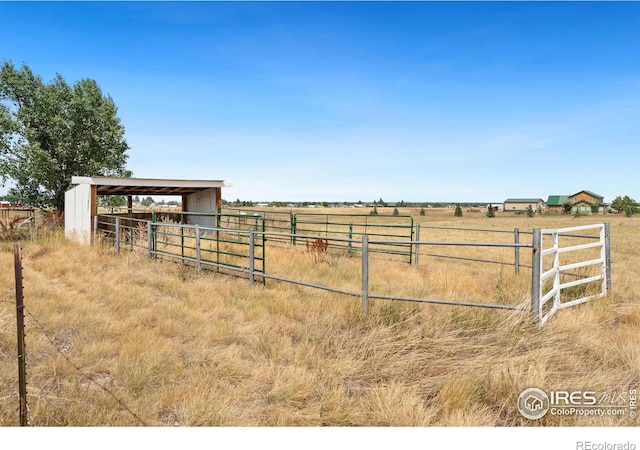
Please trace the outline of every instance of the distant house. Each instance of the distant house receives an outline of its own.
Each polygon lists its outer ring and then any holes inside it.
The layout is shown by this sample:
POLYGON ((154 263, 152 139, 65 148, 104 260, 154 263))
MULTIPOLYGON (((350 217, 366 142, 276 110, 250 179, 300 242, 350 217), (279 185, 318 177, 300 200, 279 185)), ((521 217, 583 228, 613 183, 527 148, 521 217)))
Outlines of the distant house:
POLYGON ((535 212, 540 208, 542 211, 546 210, 546 205, 544 201, 540 198, 511 198, 504 201, 504 212, 511 212, 526 211, 530 206, 535 212))
POLYGON ((10 202, 6 201, 0 201, 0 209, 7 209, 11 206, 10 202))
POLYGON ((552 212, 556 212, 560 213, 564 211, 564 204, 570 204, 572 208, 571 212, 591 212, 594 205, 597 205, 599 212, 604 212, 606 208, 606 205, 602 196, 586 190, 582 190, 572 195, 552 195, 548 197, 547 204, 548 210, 552 212))
POLYGON ((547 200, 546 204, 549 212, 561 213, 565 210, 563 205, 569 202, 569 196, 565 195, 550 195, 547 200))
POLYGON ((583 190, 569 196, 568 200, 572 207, 572 212, 591 212, 593 206, 597 206, 599 212, 604 212, 606 206, 604 202, 604 197, 589 191, 583 190))

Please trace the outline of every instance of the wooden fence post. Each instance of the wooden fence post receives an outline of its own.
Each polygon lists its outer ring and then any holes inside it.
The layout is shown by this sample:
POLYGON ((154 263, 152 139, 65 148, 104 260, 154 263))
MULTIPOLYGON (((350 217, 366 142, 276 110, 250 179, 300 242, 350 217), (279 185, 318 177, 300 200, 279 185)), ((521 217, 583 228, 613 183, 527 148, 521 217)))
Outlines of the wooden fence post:
POLYGON ((25 340, 24 317, 23 282, 22 271, 22 260, 20 244, 15 243, 14 248, 15 282, 16 298, 17 334, 17 336, 19 396, 19 414, 20 426, 28 426, 27 407, 26 374, 26 353, 25 340))

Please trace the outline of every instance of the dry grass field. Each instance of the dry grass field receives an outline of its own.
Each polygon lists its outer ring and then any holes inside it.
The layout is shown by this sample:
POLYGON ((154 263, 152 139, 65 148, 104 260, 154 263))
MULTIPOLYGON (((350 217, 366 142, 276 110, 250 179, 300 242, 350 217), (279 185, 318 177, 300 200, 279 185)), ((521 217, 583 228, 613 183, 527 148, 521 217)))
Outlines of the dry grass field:
MULTIPOLYGON (((505 426, 636 426, 638 421, 628 414, 610 416, 546 415, 535 422, 521 416, 515 404, 524 388, 594 391, 610 404, 628 399, 629 390, 640 388, 640 218, 609 215, 575 217, 502 215, 489 219, 482 213, 465 213, 462 218, 453 218, 450 210, 427 210, 425 217, 405 208, 421 224, 467 228, 532 230, 606 222, 611 223, 612 295, 559 312, 542 328, 525 312, 371 300, 369 314, 362 314, 360 299, 271 280, 251 287, 245 278, 209 273, 198 276, 192 268, 176 263, 148 260, 144 252, 115 255, 111 247, 85 248, 65 240, 59 231, 36 235, 22 243, 25 299, 29 421, 34 426, 406 426, 410 427, 505 426)), ((529 306, 530 276, 526 268, 516 277, 512 266, 452 260, 421 255, 419 266, 372 256, 369 287, 376 293, 529 306)), ((0 241, 0 426, 18 425, 18 401, 13 244, 0 241)), ((267 272, 354 291, 360 289, 360 259, 337 253, 323 262, 314 261, 303 246, 292 248, 281 246, 267 249, 267 272)), ((513 237, 462 231, 453 234, 433 229, 423 233, 422 239, 462 241, 509 241, 513 237)), ((492 249, 490 257, 512 262, 514 249, 492 249)), ((521 261, 530 265, 530 250, 522 249, 521 261)), ((391 209, 379 208, 379 213, 391 215, 391 209)))

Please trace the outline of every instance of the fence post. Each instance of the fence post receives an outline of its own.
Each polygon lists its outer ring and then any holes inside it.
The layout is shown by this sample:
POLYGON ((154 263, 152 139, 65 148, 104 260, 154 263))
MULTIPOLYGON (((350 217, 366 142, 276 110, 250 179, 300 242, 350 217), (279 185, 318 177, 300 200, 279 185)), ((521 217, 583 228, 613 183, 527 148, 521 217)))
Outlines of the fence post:
POLYGON ((351 222, 349 225, 349 235, 348 233, 349 240, 348 244, 349 250, 349 255, 351 255, 352 254, 353 246, 351 239, 353 239, 353 225, 351 222))
POLYGON ((532 268, 531 307, 531 311, 539 321, 541 317, 540 304, 541 297, 540 284, 542 262, 542 236, 541 229, 533 229, 532 256, 532 268))
POLYGON ((196 257, 196 270, 198 275, 202 274, 201 273, 201 248, 200 231, 199 226, 197 223, 195 226, 195 235, 196 257))
POLYGON ((415 263, 417 267, 419 263, 419 258, 420 246, 419 242, 420 240, 420 223, 416 224, 415 238, 416 242, 415 247, 415 263))
POLYGON ((362 236, 362 308, 365 315, 368 313, 369 304, 368 297, 368 280, 369 276, 368 271, 368 237, 365 233, 362 236))
POLYGON ((514 232, 514 242, 516 245, 514 248, 514 252, 515 254, 514 256, 515 274, 518 275, 520 271, 520 249, 517 245, 518 244, 520 243, 519 236, 519 229, 515 227, 514 232))
POLYGON ((152 222, 150 221, 148 222, 147 223, 147 235, 148 253, 148 257, 150 261, 152 259, 153 251, 153 233, 152 222))
POLYGON ((94 216, 93 227, 93 242, 94 246, 97 242, 98 226, 98 215, 96 215, 94 216))
POLYGON ((605 276, 606 288, 606 294, 610 293, 612 288, 611 283, 611 258, 610 235, 610 223, 604 223, 604 250, 605 268, 606 272, 605 276))
POLYGON ((250 287, 254 285, 255 253, 255 233, 252 229, 249 233, 249 281, 250 287))
POLYGON ((116 254, 119 255, 120 253, 120 217, 116 217, 115 222, 115 231, 116 237, 115 235, 116 243, 115 241, 116 247, 116 254))
POLYGON ((296 241, 297 221, 295 214, 292 216, 291 226, 292 242, 293 245, 296 245, 296 241))
POLYGON ((19 414, 20 426, 28 426, 27 406, 26 375, 26 352, 25 341, 24 318, 23 282, 22 271, 22 260, 20 244, 15 243, 14 248, 15 282, 16 298, 17 340, 18 362, 19 400, 19 414))

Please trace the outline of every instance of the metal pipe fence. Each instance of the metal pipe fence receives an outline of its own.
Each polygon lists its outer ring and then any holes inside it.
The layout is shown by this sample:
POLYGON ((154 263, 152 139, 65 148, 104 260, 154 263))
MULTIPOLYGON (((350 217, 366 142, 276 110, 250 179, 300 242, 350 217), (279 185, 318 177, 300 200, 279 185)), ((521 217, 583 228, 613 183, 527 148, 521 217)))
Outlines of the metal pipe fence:
POLYGON ((160 222, 156 220, 132 219, 125 217, 110 215, 96 215, 94 223, 94 242, 99 240, 113 245, 118 255, 122 249, 129 250, 144 249, 150 259, 163 258, 182 261, 187 264, 193 264, 199 274, 203 267, 211 267, 217 270, 234 270, 247 273, 253 279, 265 270, 265 246, 263 234, 255 234, 254 229, 211 227, 171 222, 160 222))
MULTIPOLYGON (((404 241, 414 239, 414 221, 412 216, 400 215, 395 216, 364 214, 338 214, 307 212, 286 212, 247 208, 232 208, 226 207, 224 211, 233 211, 238 215, 249 217, 251 214, 263 217, 265 222, 265 231, 288 234, 288 237, 282 234, 270 236, 269 240, 283 244, 305 245, 307 241, 300 241, 297 235, 312 235, 325 238, 344 237, 359 242, 362 235, 379 238, 386 238, 397 241, 393 244, 388 244, 384 246, 373 245, 368 249, 373 253, 379 253, 407 260, 411 265, 414 256, 413 247, 404 241)), ((357 250, 349 240, 346 244, 330 239, 332 249, 353 251, 357 250)))
MULTIPOLYGON (((416 226, 416 238, 400 241, 402 245, 414 249, 414 261, 417 266, 421 255, 449 258, 460 260, 515 265, 518 276, 520 267, 531 267, 531 308, 513 305, 454 301, 395 295, 382 295, 371 291, 369 283, 370 256, 373 248, 398 245, 398 239, 378 238, 363 234, 358 239, 341 235, 309 234, 256 230, 259 226, 251 226, 247 229, 203 226, 180 223, 147 221, 145 226, 139 225, 141 220, 109 216, 105 218, 96 216, 96 234, 100 225, 108 225, 106 229, 100 228, 105 235, 104 240, 113 244, 118 253, 124 248, 131 249, 142 246, 145 241, 149 259, 164 257, 193 265, 199 274, 204 267, 214 268, 219 272, 245 274, 252 286, 258 277, 263 283, 270 279, 361 298, 363 312, 368 312, 370 299, 407 301, 412 302, 521 311, 530 310, 542 324, 559 309, 581 303, 605 294, 611 289, 609 229, 608 224, 593 225, 555 230, 532 230, 532 243, 519 242, 520 230, 508 231, 514 234, 514 242, 439 241, 420 239, 420 226, 416 226), (307 250, 313 250, 309 243, 321 243, 320 249, 324 252, 337 249, 348 250, 347 255, 361 258, 360 279, 362 285, 360 291, 346 289, 291 278, 266 272, 266 242, 288 242, 294 247, 293 242, 307 242, 307 250), (514 249, 514 263, 456 255, 440 255, 420 251, 428 246, 454 248, 514 249), (602 282, 602 292, 565 301, 560 301, 560 293, 592 282, 602 282), (561 261, 560 255, 590 250, 599 252, 598 256, 569 261, 561 261), (531 249, 531 265, 524 265, 519 260, 522 248, 531 249), (601 267, 601 271, 595 274, 580 271, 593 266, 601 267), (598 236, 574 232, 598 229, 598 236), (574 243, 582 239, 598 239, 598 242, 574 243), (560 235, 566 242, 565 248, 559 245, 560 235), (550 268, 545 258, 549 256, 553 258, 550 268), (135 235, 137 243, 126 240, 135 235), (551 288, 544 283, 552 279, 553 283, 551 288), (574 280, 567 280, 565 276, 575 276, 574 280)), ((506 230, 490 230, 506 234, 506 230)))
MULTIPOLYGON (((407 301, 455 306, 470 306, 496 309, 515 310, 524 309, 511 305, 464 302, 403 296, 381 295, 371 291, 369 284, 369 277, 371 246, 397 245, 398 241, 393 239, 372 239, 366 234, 357 239, 339 236, 331 237, 313 234, 300 234, 223 228, 148 221, 146 234, 148 258, 167 258, 193 264, 198 272, 205 266, 246 275, 251 286, 257 276, 264 282, 266 278, 360 298, 363 312, 367 314, 370 299, 407 301), (276 240, 292 242, 293 238, 299 242, 306 240, 332 240, 334 245, 326 248, 348 248, 354 251, 348 255, 361 258, 361 291, 345 289, 291 278, 266 272, 265 267, 265 242, 276 240), (203 243, 207 240, 223 243, 245 246, 246 251, 217 251, 215 259, 202 257, 203 253, 209 251, 203 243), (170 230, 185 229, 191 230, 187 237, 183 231, 175 232, 161 229, 164 227, 170 230), (226 233, 237 237, 233 239, 222 238, 226 233), (180 251, 175 250, 184 244, 184 248, 180 251), (234 263, 229 257, 238 258, 234 263)), ((531 244, 520 244, 483 242, 451 242, 408 240, 402 242, 408 246, 428 245, 462 247, 520 247, 531 248, 531 244)), ((120 225, 120 218, 116 218, 114 229, 115 237, 113 241, 117 253, 121 248, 116 244, 122 240, 118 235, 127 229, 120 225)))

